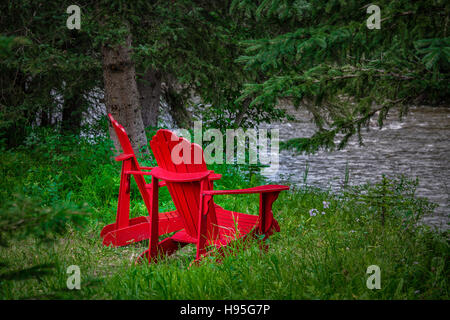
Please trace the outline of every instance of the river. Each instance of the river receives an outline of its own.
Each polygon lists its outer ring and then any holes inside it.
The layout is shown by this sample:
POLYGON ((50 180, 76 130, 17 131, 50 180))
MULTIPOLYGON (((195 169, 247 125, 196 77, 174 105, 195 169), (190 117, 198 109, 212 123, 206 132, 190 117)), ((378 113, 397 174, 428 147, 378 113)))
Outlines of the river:
MULTIPOLYGON (((446 107, 413 106, 409 108, 408 115, 400 121, 397 113, 389 114, 383 128, 379 129, 375 120, 371 122, 368 133, 364 128, 362 136, 364 145, 360 146, 356 137, 350 140, 348 145, 344 150, 328 152, 321 151, 313 155, 304 155, 288 150, 281 150, 279 157, 279 170, 275 173, 266 176, 274 182, 302 185, 306 166, 308 164, 307 184, 314 186, 336 190, 340 188, 344 179, 347 165, 350 179, 349 183, 354 185, 380 181, 382 173, 388 176, 403 174, 411 178, 419 178, 419 185, 417 189, 417 196, 425 197, 438 205, 433 216, 425 217, 424 222, 443 230, 447 230, 449 226, 449 192, 448 183, 450 179, 450 147, 449 143, 450 133, 450 109, 446 107)), ((311 115, 303 110, 296 110, 292 107, 285 107, 289 113, 295 117, 296 121, 272 123, 267 127, 279 129, 281 141, 299 137, 310 137, 314 131, 315 127, 311 120, 311 115)))

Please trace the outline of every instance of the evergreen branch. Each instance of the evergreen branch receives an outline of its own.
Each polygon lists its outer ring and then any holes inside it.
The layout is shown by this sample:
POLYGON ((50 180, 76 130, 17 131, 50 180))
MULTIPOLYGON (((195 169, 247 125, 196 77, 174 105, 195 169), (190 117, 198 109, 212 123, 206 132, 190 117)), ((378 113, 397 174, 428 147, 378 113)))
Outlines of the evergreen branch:
MULTIPOLYGON (((400 74, 392 72, 387 72, 386 74, 386 70, 380 69, 354 69, 354 71, 365 72, 376 71, 379 73, 377 74, 371 74, 371 76, 378 77, 385 77, 387 76, 395 78, 402 80, 413 80, 417 78, 411 76, 407 76, 400 74)), ((356 78, 362 76, 361 72, 358 74, 350 74, 339 76, 331 77, 324 80, 333 80, 331 81, 337 80, 353 78, 356 78)), ((318 83, 322 81, 322 79, 317 79, 312 82, 317 83, 318 83)))
POLYGON ((395 14, 392 16, 381 19, 380 22, 382 22, 386 20, 394 18, 399 16, 403 16, 415 14, 415 12, 413 11, 407 11, 403 12, 395 14))

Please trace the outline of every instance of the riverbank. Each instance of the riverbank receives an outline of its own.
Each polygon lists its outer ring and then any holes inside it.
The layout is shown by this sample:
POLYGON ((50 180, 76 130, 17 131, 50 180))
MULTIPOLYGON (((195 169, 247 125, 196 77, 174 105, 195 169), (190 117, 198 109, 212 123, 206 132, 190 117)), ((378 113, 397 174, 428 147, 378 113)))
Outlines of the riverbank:
MULTIPOLYGON (((448 299, 449 255, 448 233, 433 232, 427 225, 418 225, 417 221, 432 210, 430 203, 414 196, 414 183, 407 180, 389 179, 341 194, 308 186, 294 187, 292 191, 282 193, 274 205, 274 214, 282 230, 270 238, 268 253, 261 253, 256 242, 250 244, 248 250, 238 250, 218 263, 214 261, 206 261, 198 267, 187 269, 195 254, 191 245, 158 264, 134 266, 135 257, 146 248, 146 242, 122 248, 102 248, 99 233, 103 226, 114 221, 118 194, 120 165, 111 159, 110 141, 100 139, 93 145, 79 138, 61 137, 45 130, 25 143, 25 147, 12 151, 3 150, 0 166, 2 170, 0 194, 2 199, 1 228, 12 232, 2 234, 2 240, 8 240, 8 246, 0 247, 0 261, 3 265, 0 275, 0 299, 46 298, 75 299, 448 299), (67 268, 71 265, 79 265, 81 274, 81 290, 67 290, 67 268), (367 268, 372 265, 379 265, 381 273, 381 289, 367 289, 367 268), (48 217, 29 229, 22 230, 7 221, 18 221, 23 214, 48 217), (86 217, 79 228, 72 224, 65 230, 64 214, 82 215, 86 211, 86 217), (45 270, 38 281, 33 274, 37 265, 45 270), (31 267, 19 278, 17 270, 31 267), (374 200, 379 198, 380 190, 384 190, 382 201, 374 200)), ((244 167, 228 166, 211 166, 224 177, 214 185, 218 189, 238 189, 267 183, 259 174, 248 175, 244 167)), ((227 209, 254 214, 258 211, 257 195, 230 196, 217 197, 216 202, 227 209)), ((131 213, 136 216, 148 214, 133 182, 131 213)), ((160 211, 174 209, 167 190, 161 190, 160 211)), ((141 165, 153 165, 150 161, 143 160, 141 165)))

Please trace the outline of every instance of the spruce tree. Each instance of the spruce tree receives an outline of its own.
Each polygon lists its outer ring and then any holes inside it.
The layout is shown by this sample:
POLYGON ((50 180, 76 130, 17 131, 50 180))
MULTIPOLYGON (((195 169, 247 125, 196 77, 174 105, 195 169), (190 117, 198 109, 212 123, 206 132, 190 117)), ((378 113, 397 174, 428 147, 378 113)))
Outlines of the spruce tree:
POLYGON ((410 104, 440 104, 448 101, 450 42, 447 32, 450 6, 444 1, 377 1, 381 14, 380 29, 369 29, 367 25, 369 4, 363 1, 330 1, 268 0, 256 1, 234 0, 230 9, 235 13, 259 22, 266 30, 264 37, 243 41, 247 51, 237 60, 250 72, 258 72, 262 78, 247 82, 239 101, 252 98, 249 108, 275 108, 281 99, 288 99, 297 107, 305 108, 310 111, 317 126, 317 132, 308 139, 295 139, 287 144, 301 151, 315 152, 318 148, 343 148, 352 135, 357 134, 361 142, 361 129, 369 125, 369 120, 377 114, 380 127, 391 109, 398 108, 401 116, 405 115, 410 104), (337 133, 343 134, 343 138, 335 145, 337 133))

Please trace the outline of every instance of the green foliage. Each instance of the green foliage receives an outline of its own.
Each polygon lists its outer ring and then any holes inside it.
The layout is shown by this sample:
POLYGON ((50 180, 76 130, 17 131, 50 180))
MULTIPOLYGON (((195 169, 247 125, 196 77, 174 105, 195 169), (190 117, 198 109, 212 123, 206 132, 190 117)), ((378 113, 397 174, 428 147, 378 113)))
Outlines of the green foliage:
MULTIPOLYGON (((244 22, 229 12, 229 1, 205 3, 187 0, 174 2, 160 1, 134 1, 130 3, 122 1, 86 1, 77 2, 81 9, 81 30, 68 30, 65 24, 68 16, 65 10, 72 2, 60 1, 58 5, 31 1, 12 2, 0 5, 4 18, 0 23, 2 28, 1 53, 5 58, 0 61, 2 95, 0 97, 0 137, 8 148, 18 146, 29 133, 31 126, 48 126, 66 128, 52 116, 74 97, 84 102, 96 99, 93 90, 103 87, 101 46, 113 46, 122 43, 131 31, 134 60, 138 73, 144 73, 149 67, 163 73, 163 80, 173 82, 183 88, 181 92, 184 101, 189 101, 192 92, 201 97, 203 102, 196 107, 196 115, 223 128, 233 126, 236 118, 240 118, 238 125, 246 127, 254 123, 283 117, 283 113, 271 108, 243 110, 240 101, 236 101, 242 91, 243 84, 254 75, 243 70, 235 60, 243 51, 238 41, 260 34, 255 22, 249 21, 244 22)), ((89 103, 76 103, 77 113, 86 111, 89 103)), ((70 118, 61 121, 71 122, 70 118)))
POLYGON ((448 22, 449 8, 443 1, 382 1, 377 3, 381 10, 381 30, 369 30, 365 23, 369 16, 366 12, 367 4, 362 1, 321 1, 265 0, 254 2, 235 0, 232 5, 232 10, 242 13, 254 12, 254 18, 267 28, 267 33, 260 39, 250 39, 242 42, 246 48, 245 53, 236 60, 250 72, 258 72, 263 76, 246 84, 240 99, 252 98, 251 107, 262 106, 273 109, 281 100, 287 100, 310 111, 319 131, 309 139, 293 141, 291 145, 300 151, 313 152, 320 147, 331 149, 335 148, 335 140, 339 140, 339 148, 344 147, 350 136, 357 134, 361 142, 360 130, 368 125, 370 118, 377 116, 380 128, 388 112, 393 108, 399 108, 401 116, 406 113, 408 105, 421 103, 434 104, 445 103, 448 98, 449 86, 449 41, 445 28, 440 27, 448 22), (343 138, 337 138, 336 133, 343 133, 343 138))
MULTIPOLYGON (((0 163, 2 178, 0 182, 2 202, 0 209, 0 244, 3 250, 9 250, 12 243, 30 238, 36 241, 38 245, 48 246, 65 234, 69 229, 85 227, 89 220, 88 216, 91 210, 87 202, 74 196, 82 177, 92 171, 98 163, 99 158, 107 159, 110 151, 98 144, 94 149, 91 143, 72 136, 62 136, 50 129, 37 130, 25 141, 24 145, 16 150, 4 150, 0 163)), ((51 273, 54 268, 54 263, 32 264, 26 267, 20 266, 12 268, 1 260, 5 268, 0 274, 0 281, 20 280, 40 278, 51 273)))
POLYGON ((82 226, 86 221, 86 208, 81 207, 70 203, 58 203, 51 207, 45 206, 39 198, 32 198, 21 195, 17 195, 13 200, 4 204, 1 210, 0 218, 0 246, 8 246, 7 238, 22 239, 28 236, 32 236, 42 241, 54 240, 65 232, 69 223, 75 227, 82 226))
POLYGON ((441 39, 437 38, 433 39, 425 39, 419 40, 415 42, 416 49, 418 54, 423 55, 421 62, 429 70, 431 70, 436 73, 445 68, 447 70, 448 70, 450 58, 450 37, 441 39))
MULTIPOLYGON (((42 265, 37 265, 28 268, 10 271, 6 271, 0 272, 0 282, 8 280, 21 280, 36 279, 41 280, 43 276, 50 275, 54 269, 54 265, 50 264, 40 264, 42 265)), ((7 265, 1 265, 4 267, 7 265)))
MULTIPOLYGON (((136 61, 142 71, 150 67, 162 71, 165 76, 166 80, 175 79, 182 87, 181 93, 188 102, 193 92, 203 100, 195 106, 195 116, 202 119, 207 125, 212 124, 217 128, 225 128, 234 126, 236 119, 244 109, 241 102, 237 100, 241 93, 245 82, 255 75, 244 70, 235 61, 243 52, 239 41, 261 34, 254 21, 244 21, 229 12, 229 1, 213 2, 201 2, 185 0, 173 2, 161 1, 154 2, 148 12, 148 17, 134 27, 132 33, 136 35, 134 47, 136 61)), ((281 118, 284 114, 277 110, 269 108, 254 108, 248 111, 244 110, 240 126, 247 127, 255 123, 281 118)))
POLYGON ((24 45, 30 45, 31 43, 32 42, 28 39, 23 37, 11 37, 0 35, 0 57, 2 58, 6 58, 12 54, 12 50, 17 46, 24 45))
POLYGON ((402 226, 412 227, 418 223, 425 216, 431 214, 437 205, 431 203, 425 199, 416 197, 415 193, 419 182, 418 179, 414 180, 410 180, 403 176, 399 176, 394 179, 390 179, 383 175, 381 182, 374 184, 367 184, 360 186, 348 186, 344 191, 344 198, 361 203, 366 206, 368 211, 373 213, 374 216, 380 217, 382 224, 384 224, 388 214, 402 219, 402 226))

